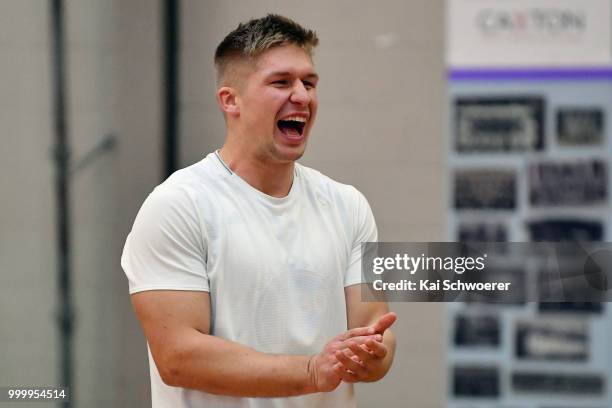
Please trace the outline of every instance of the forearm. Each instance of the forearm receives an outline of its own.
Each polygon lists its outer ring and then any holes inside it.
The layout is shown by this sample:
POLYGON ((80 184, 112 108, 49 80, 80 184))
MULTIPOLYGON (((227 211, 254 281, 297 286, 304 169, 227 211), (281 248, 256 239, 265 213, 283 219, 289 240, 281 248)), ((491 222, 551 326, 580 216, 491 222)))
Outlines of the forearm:
POLYGON ((241 397, 282 397, 299 395, 316 392, 309 370, 309 356, 276 355, 258 352, 251 348, 220 338, 195 331, 184 334, 181 341, 181 347, 176 349, 168 358, 165 375, 170 385, 201 390, 209 393, 241 397))

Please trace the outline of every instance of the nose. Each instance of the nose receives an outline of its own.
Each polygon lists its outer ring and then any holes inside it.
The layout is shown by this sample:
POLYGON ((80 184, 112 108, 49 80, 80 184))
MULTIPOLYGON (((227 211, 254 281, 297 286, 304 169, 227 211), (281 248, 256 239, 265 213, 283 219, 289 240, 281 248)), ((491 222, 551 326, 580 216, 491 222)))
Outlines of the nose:
POLYGON ((304 106, 306 106, 310 103, 311 99, 309 92, 301 81, 296 81, 296 84, 293 89, 290 99, 291 102, 304 106))

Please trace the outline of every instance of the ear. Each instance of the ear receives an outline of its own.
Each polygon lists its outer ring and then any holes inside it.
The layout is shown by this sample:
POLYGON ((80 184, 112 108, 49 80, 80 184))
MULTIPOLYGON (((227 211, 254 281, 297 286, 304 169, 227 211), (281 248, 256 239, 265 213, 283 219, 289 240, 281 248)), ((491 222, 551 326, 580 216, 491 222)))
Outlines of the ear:
POLYGON ((219 88, 216 95, 218 103, 222 111, 226 114, 230 116, 238 116, 240 112, 239 106, 237 103, 237 93, 235 88, 224 86, 219 88))

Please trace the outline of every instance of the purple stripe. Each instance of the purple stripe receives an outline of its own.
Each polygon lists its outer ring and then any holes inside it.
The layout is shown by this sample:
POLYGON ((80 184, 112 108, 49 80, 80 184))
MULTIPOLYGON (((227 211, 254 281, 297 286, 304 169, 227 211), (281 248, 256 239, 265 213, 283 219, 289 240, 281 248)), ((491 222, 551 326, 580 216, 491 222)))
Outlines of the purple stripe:
POLYGON ((612 80, 612 67, 600 68, 476 68, 450 69, 448 72, 448 78, 452 81, 475 81, 498 80, 604 80, 612 80))

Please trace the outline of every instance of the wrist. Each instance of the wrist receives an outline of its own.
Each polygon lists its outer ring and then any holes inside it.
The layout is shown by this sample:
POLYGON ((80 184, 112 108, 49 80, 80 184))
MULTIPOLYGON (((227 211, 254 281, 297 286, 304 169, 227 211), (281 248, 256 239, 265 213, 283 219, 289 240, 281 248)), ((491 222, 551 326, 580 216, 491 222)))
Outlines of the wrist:
POLYGON ((317 386, 317 382, 316 355, 306 357, 306 366, 305 389, 305 393, 315 393, 319 391, 317 386))

